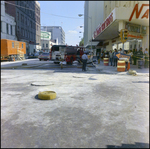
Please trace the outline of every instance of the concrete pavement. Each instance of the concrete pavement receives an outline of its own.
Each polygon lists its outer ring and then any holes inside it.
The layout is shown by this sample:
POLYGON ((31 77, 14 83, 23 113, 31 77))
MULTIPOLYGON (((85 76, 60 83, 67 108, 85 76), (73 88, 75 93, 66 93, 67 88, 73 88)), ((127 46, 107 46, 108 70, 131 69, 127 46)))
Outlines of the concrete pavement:
POLYGON ((42 69, 38 70, 32 69, 1 69, 1 147, 20 148, 52 148, 74 147, 78 148, 82 147, 89 148, 103 148, 123 146, 125 145, 128 148, 133 147, 149 147, 149 73, 141 70, 137 71, 139 74, 135 76, 124 74, 120 76, 121 72, 117 72, 113 66, 103 66, 101 62, 101 70, 96 70, 95 67, 86 67, 88 68, 87 72, 82 72, 80 68, 51 69, 42 69), (40 91, 48 91, 50 90, 56 92, 57 96, 55 100, 40 100, 36 97, 40 91), (107 72, 109 67, 110 67, 109 72, 107 72))

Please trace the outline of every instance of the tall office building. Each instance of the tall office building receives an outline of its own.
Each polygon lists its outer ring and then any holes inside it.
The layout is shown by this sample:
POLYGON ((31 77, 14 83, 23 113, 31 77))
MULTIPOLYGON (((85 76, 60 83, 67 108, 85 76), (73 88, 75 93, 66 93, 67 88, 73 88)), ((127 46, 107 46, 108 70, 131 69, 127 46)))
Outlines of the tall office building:
POLYGON ((16 30, 15 32, 16 25, 15 18, 11 16, 6 13, 5 12, 5 1, 1 1, 1 39, 4 39, 17 40, 16 35, 16 30))
POLYGON ((16 32, 17 40, 20 41, 26 42, 26 54, 33 53, 37 50, 40 49, 40 43, 41 37, 40 39, 41 33, 40 26, 40 4, 36 1, 5 1, 5 9, 6 13, 14 17, 15 18, 16 26, 16 32))
MULTIPOLYGON (((149 1, 100 1, 103 2, 102 8, 103 6, 103 11, 101 14, 103 15, 103 21, 99 21, 99 26, 95 27, 94 32, 92 35, 93 39, 93 43, 97 41, 99 41, 99 42, 98 46, 104 50, 108 51, 114 49, 118 49, 122 48, 124 50, 132 50, 136 48, 138 51, 142 46, 143 50, 144 51, 147 47, 149 50, 149 1), (124 36, 120 37, 119 33, 124 29, 128 30, 127 40, 126 41, 124 36), (121 38, 125 40, 122 42, 121 38)), ((101 13, 98 13, 96 7, 93 7, 92 11, 87 10, 87 11, 85 15, 87 14, 91 17, 94 12, 98 15, 101 13)), ((94 20, 92 16, 92 23, 93 23, 98 20, 100 16, 98 16, 94 20)), ((88 24, 84 24, 84 26, 90 26, 90 21, 88 24)), ((92 3, 89 3, 89 8, 92 7, 92 3)), ((97 3, 95 2, 93 1, 93 3, 97 3)))
POLYGON ((61 45, 59 44, 64 45, 65 45, 65 33, 61 26, 42 26, 41 29, 43 31, 51 32, 51 39, 54 40, 58 39, 58 44, 61 45))

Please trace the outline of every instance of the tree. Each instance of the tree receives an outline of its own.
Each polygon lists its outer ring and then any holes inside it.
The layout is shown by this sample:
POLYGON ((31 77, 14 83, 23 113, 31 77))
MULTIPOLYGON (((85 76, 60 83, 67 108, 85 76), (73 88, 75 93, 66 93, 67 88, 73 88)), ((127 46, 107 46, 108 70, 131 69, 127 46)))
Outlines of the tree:
POLYGON ((82 38, 79 44, 79 46, 84 46, 84 38, 82 38))

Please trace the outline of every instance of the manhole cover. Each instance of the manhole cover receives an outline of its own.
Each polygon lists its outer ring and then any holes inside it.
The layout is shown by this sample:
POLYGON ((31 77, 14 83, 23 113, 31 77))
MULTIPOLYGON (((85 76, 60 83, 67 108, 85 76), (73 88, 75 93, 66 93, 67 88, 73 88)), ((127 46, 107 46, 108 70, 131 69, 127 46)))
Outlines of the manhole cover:
POLYGON ((45 82, 34 82, 30 84, 33 86, 48 86, 55 85, 53 83, 45 82))

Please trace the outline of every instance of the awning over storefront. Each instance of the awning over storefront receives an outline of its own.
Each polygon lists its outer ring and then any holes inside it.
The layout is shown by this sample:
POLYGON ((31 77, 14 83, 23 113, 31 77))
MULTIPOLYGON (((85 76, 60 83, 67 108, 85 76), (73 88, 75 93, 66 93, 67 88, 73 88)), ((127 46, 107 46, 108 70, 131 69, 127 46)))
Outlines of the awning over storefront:
POLYGON ((115 8, 110 14, 104 21, 103 23, 98 26, 93 35, 93 40, 97 41, 106 40, 113 40, 115 38, 119 37, 119 23, 120 21, 127 22, 143 26, 149 26, 149 4, 140 4, 142 5, 136 4, 134 8, 132 7, 123 7, 115 8))

